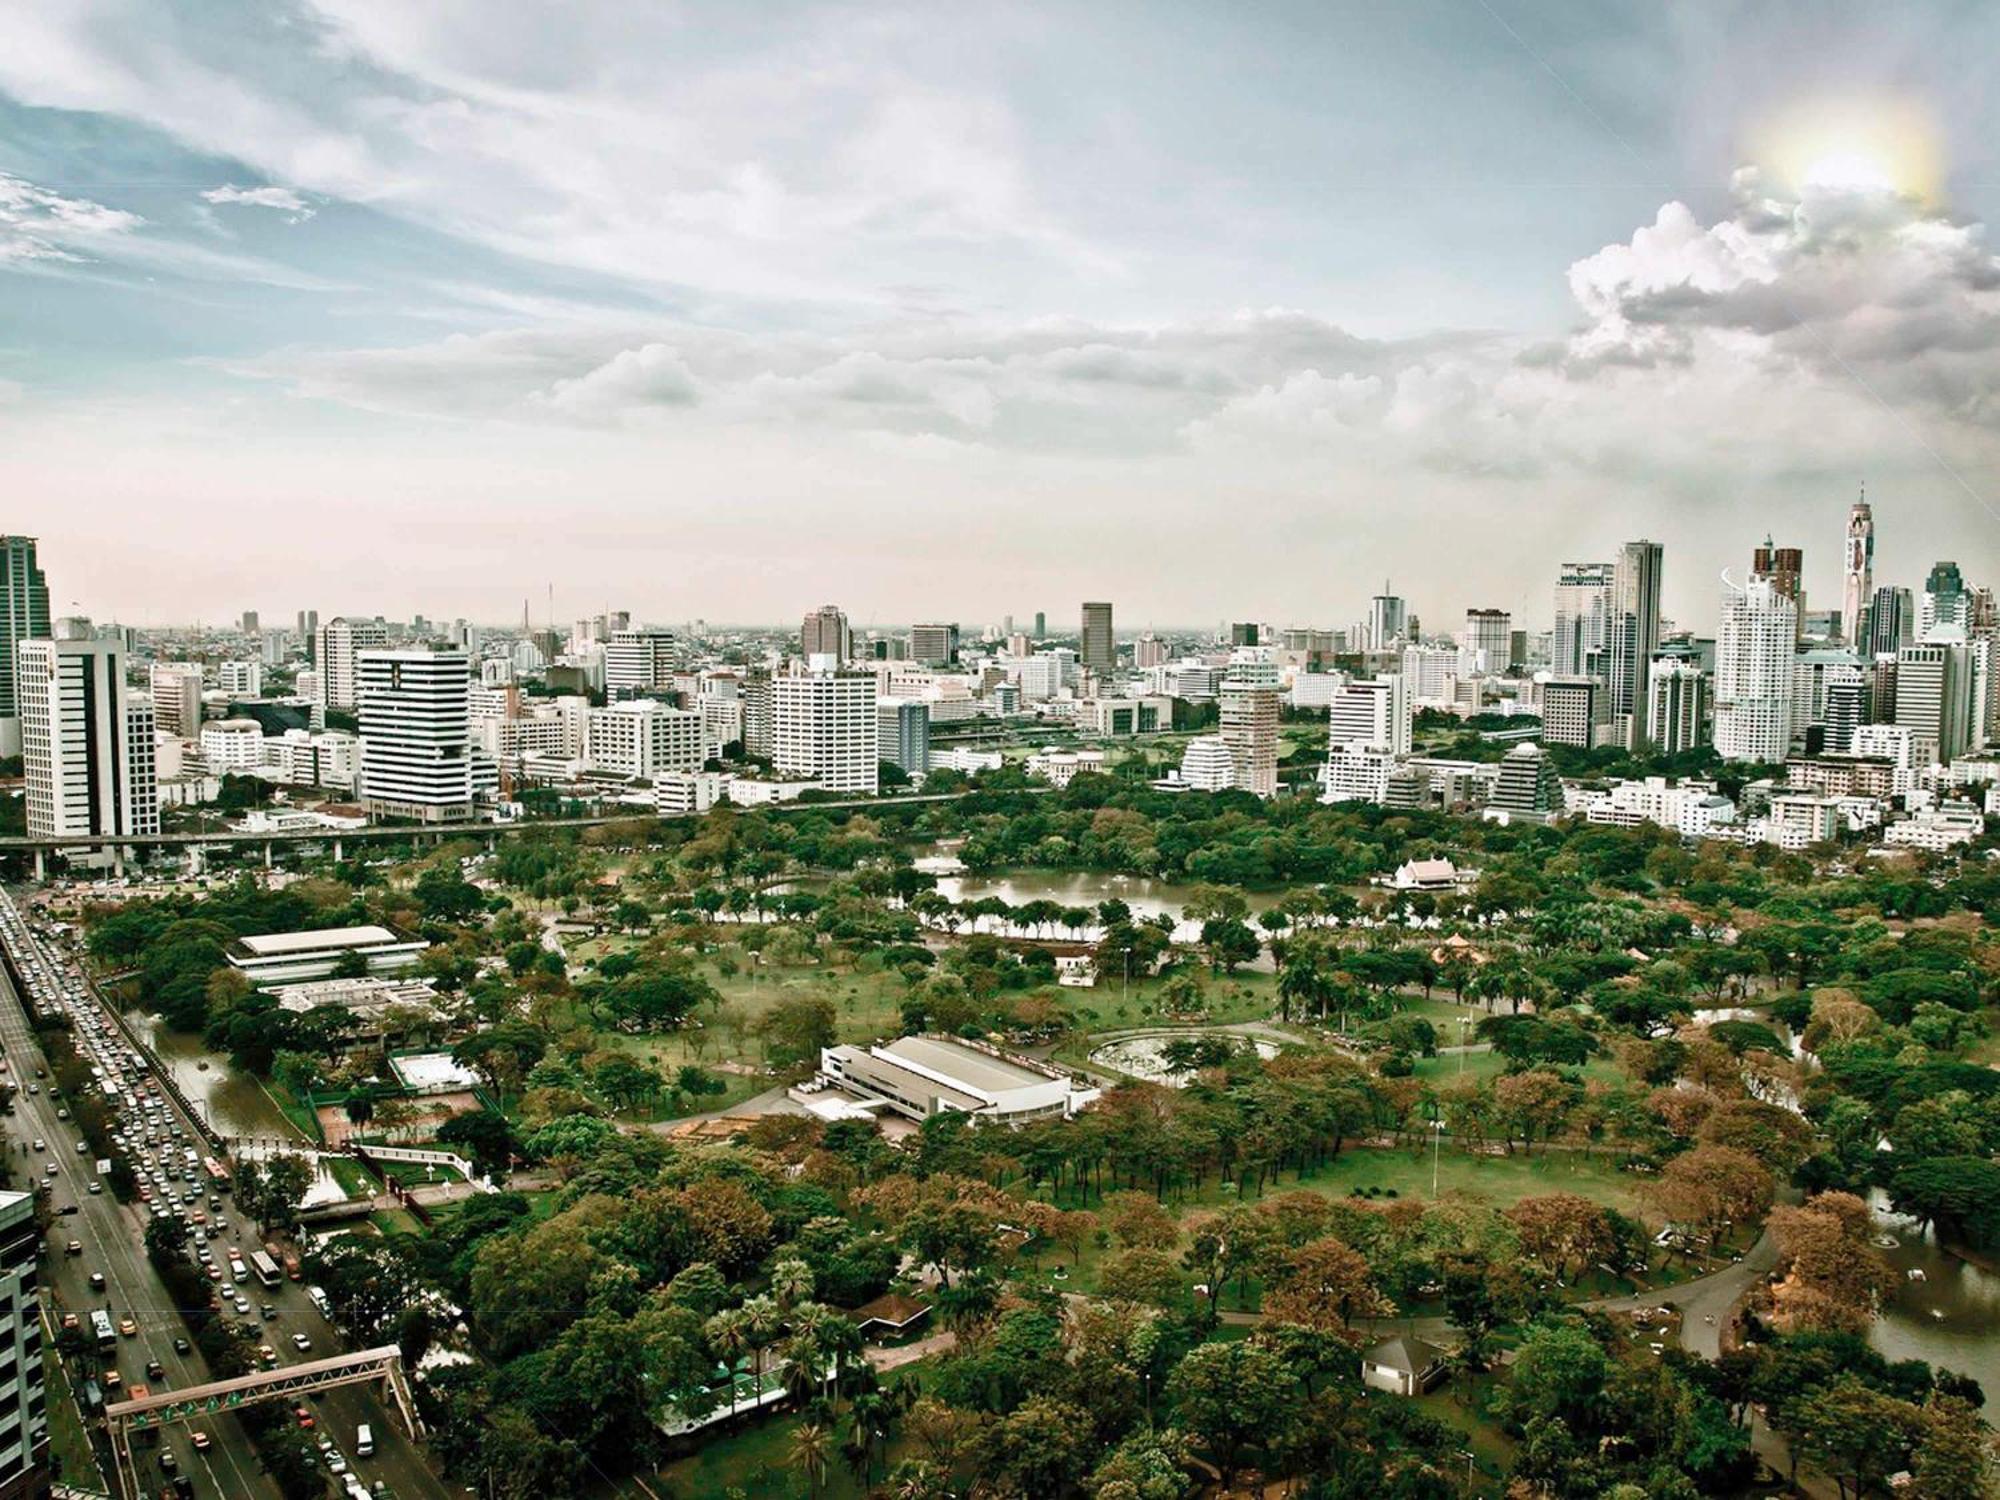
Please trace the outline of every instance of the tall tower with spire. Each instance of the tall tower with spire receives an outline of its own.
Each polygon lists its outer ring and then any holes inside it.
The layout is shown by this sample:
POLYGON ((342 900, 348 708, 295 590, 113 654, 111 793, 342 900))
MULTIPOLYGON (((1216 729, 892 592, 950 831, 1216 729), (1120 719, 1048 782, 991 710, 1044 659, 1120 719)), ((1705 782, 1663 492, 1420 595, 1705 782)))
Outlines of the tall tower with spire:
POLYGON ((1872 514, 1863 486, 1860 495, 1851 507, 1847 524, 1844 558, 1844 585, 1842 627, 1844 639, 1852 644, 1866 640, 1864 613, 1873 598, 1872 574, 1875 538, 1872 514))

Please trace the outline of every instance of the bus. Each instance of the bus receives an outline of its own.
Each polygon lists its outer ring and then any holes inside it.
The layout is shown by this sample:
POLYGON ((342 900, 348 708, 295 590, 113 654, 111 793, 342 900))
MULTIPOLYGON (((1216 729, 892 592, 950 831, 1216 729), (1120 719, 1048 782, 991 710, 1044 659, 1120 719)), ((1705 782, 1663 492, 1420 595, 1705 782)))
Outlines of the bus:
POLYGON ((254 1250, 249 1253, 248 1260, 258 1279, 265 1286, 276 1286, 282 1279, 282 1274, 278 1265, 269 1254, 262 1250, 254 1250))
POLYGON ((117 1345, 117 1333, 107 1312, 101 1309, 93 1309, 90 1315, 93 1334, 100 1349, 115 1349, 117 1345))
POLYGON ((202 1159, 202 1165, 212 1183, 220 1185, 224 1189, 231 1184, 231 1177, 229 1172, 220 1161, 211 1156, 202 1159))

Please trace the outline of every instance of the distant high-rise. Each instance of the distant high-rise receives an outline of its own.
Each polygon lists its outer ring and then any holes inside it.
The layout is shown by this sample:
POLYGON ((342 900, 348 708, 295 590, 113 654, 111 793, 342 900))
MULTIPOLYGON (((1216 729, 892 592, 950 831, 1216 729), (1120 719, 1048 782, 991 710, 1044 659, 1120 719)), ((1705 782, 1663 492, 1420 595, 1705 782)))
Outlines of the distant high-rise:
POLYGON ((1864 494, 1851 507, 1847 527, 1844 561, 1843 628, 1846 640, 1858 647, 1864 640, 1864 614, 1873 598, 1873 566, 1875 535, 1871 509, 1866 499, 1864 494))
POLYGON ((18 687, 26 784, 26 831, 33 837, 56 838, 72 835, 145 835, 159 832, 160 817, 155 774, 155 717, 150 700, 127 692, 125 654, 119 642, 101 639, 29 640, 18 648, 18 687))
POLYGON ((1663 755, 1677 755, 1696 749, 1707 742, 1708 696, 1709 679, 1698 663, 1686 657, 1660 657, 1653 662, 1650 674, 1646 734, 1648 745, 1663 755))
POLYGON ((672 632, 661 630, 622 630, 613 633, 605 647, 605 683, 607 700, 612 701, 657 695, 671 691, 679 658, 676 638, 672 632))
POLYGON ((1919 740, 1927 745, 1926 759, 1946 764, 1970 748, 1979 725, 1975 692, 1974 652, 1969 645, 1952 641, 1921 641, 1901 648, 1895 672, 1895 725, 1910 731, 1913 745, 1919 740))
POLYGON ((150 667, 148 681, 157 727, 161 732, 184 739, 194 739, 201 733, 203 672, 199 665, 191 662, 156 662, 150 667))
POLYGON ((1769 581, 1775 592, 1798 603, 1800 599, 1802 572, 1802 549, 1776 546, 1768 535, 1766 541, 1754 549, 1749 579, 1769 581))
POLYGON ((1044 611, 1036 611, 1034 617, 1034 637, 1038 640, 1044 639, 1046 635, 1046 616, 1044 611))
POLYGON ((1329 752, 1343 745, 1360 745, 1391 755, 1407 755, 1411 748, 1412 719, 1409 686, 1402 674, 1388 674, 1377 679, 1348 682, 1335 693, 1329 712, 1329 752))
POLYGON ((1277 757, 1280 710, 1279 674, 1267 653, 1254 647, 1238 652, 1220 689, 1220 729, 1233 764, 1233 785, 1261 797, 1275 796, 1277 789, 1277 757))
POLYGON ((877 699, 879 761, 893 763, 910 776, 923 776, 929 771, 929 709, 927 704, 916 698, 885 698, 877 699))
POLYGON ((801 655, 808 660, 817 655, 831 656, 843 662, 852 656, 852 639, 847 617, 836 605, 826 604, 804 616, 801 633, 801 655))
POLYGON ((1464 640, 1465 648, 1476 656, 1475 670, 1491 675, 1500 675, 1508 669, 1512 653, 1512 621, 1509 611, 1488 608, 1467 610, 1464 640))
POLYGON ((1714 744, 1717 754, 1725 760, 1782 763, 1790 748, 1794 656, 1797 638, 1797 605, 1790 597, 1778 592, 1771 579, 1751 579, 1740 592, 1731 592, 1725 599, 1717 649, 1714 744))
POLYGON ((1885 585, 1874 590, 1868 609, 1867 634, 1864 654, 1874 656, 1892 656, 1913 638, 1915 614, 1911 591, 1906 588, 1885 585))
POLYGON ((928 665, 946 665, 957 661, 960 644, 960 627, 955 623, 925 623, 912 626, 910 641, 910 654, 912 659, 928 665))
POLYGON ((1087 602, 1082 604, 1079 657, 1080 663, 1087 671, 1108 672, 1116 665, 1112 603, 1103 601, 1087 602))
POLYGON ((1648 701, 1648 672, 1659 645, 1663 549, 1660 543, 1643 540, 1625 543, 1615 564, 1608 627, 1608 710, 1616 728, 1622 725, 1623 742, 1628 746, 1643 738, 1648 701))
POLYGON ((296 633, 303 644, 309 664, 318 666, 318 646, 319 618, 316 610, 299 610, 296 619, 296 633))
POLYGON ((1541 686, 1542 741, 1546 744, 1557 744, 1586 749, 1598 744, 1607 715, 1607 690, 1600 680, 1586 676, 1552 678, 1541 686))
POLYGON ((21 754, 20 716, 16 701, 16 653, 19 642, 51 637, 51 619, 46 579, 38 565, 36 539, 24 536, 0 536, 0 757, 21 754))
POLYGON ((359 653, 387 646, 387 632, 381 621, 357 618, 335 617, 317 631, 314 663, 317 668, 320 700, 330 709, 352 713, 357 708, 359 684, 357 658, 359 653))
POLYGON ((1605 675, 1604 653, 1609 635, 1609 620, 1615 569, 1612 563, 1567 563, 1562 566, 1555 592, 1551 665, 1556 676, 1605 675))
POLYGON ((438 823, 470 818, 474 799, 470 713, 471 661, 462 651, 369 650, 354 653, 358 686, 362 805, 373 814, 438 823))
POLYGON ((1563 802, 1560 781, 1542 746, 1525 742, 1512 748, 1502 759, 1494 787, 1487 804, 1487 808, 1532 821, 1539 821, 1560 810, 1563 802))
POLYGON ((1972 598, 1957 564, 1949 560, 1936 563, 1927 576, 1919 607, 1917 639, 1928 640, 1941 630, 1965 631, 1970 624, 1972 598))
POLYGON ((1253 622, 1234 622, 1231 626, 1231 646, 1237 648, 1259 646, 1259 625, 1253 622))
POLYGON ((1406 600, 1389 592, 1386 581, 1384 592, 1372 597, 1369 624, 1369 647, 1380 652, 1405 639, 1408 627, 1406 600))

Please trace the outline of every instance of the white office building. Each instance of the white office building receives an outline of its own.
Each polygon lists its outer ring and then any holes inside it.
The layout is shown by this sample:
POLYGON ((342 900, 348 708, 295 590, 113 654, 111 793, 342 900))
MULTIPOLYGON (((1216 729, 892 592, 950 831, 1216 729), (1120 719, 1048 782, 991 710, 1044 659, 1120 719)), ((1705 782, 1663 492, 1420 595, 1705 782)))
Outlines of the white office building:
POLYGON ((39 1267, 42 1236, 36 1223, 33 1193, 0 1191, 0 1497, 38 1497, 48 1494, 49 1440, 45 1390, 39 1267))
POLYGON ((441 822, 471 817, 474 797, 469 701, 472 663, 463 651, 381 650, 360 652, 357 658, 361 755, 360 781, 363 806, 373 815, 441 822))
POLYGON ((622 630, 614 633, 604 651, 604 685, 607 698, 613 701, 668 693, 672 689, 677 660, 677 639, 671 632, 659 630, 622 630))
POLYGON ((930 710, 926 703, 912 698, 883 697, 877 700, 879 731, 879 759, 896 765, 914 778, 928 773, 930 761, 930 710))
POLYGON ((213 721, 203 726, 200 733, 199 748, 203 759, 211 770, 219 772, 241 772, 257 769, 265 760, 265 749, 262 725, 257 720, 244 718, 213 721))
POLYGON ((1260 797, 1277 795, 1277 751, 1281 701, 1277 669, 1261 647, 1236 653, 1220 693, 1220 734, 1231 756, 1234 786, 1260 797))
POLYGON ((150 700, 128 694, 125 676, 126 656, 119 642, 108 639, 34 639, 19 643, 15 686, 21 718, 28 835, 42 838, 113 834, 156 834, 160 827, 155 755, 155 714, 150 700))
POLYGON ((1392 673, 1373 679, 1348 682, 1335 696, 1329 713, 1329 750, 1345 744, 1367 745, 1395 755, 1406 755, 1410 752, 1412 723, 1411 702, 1406 678, 1392 673))
POLYGON ((1791 706, 1794 683, 1793 660, 1798 635, 1796 603, 1765 579, 1754 579, 1725 597, 1717 647, 1715 688, 1714 745, 1722 760, 1783 762, 1791 743, 1791 706))
POLYGON ((1707 743, 1709 678, 1697 662, 1685 658, 1659 657, 1654 660, 1649 677, 1646 740, 1659 754, 1680 755, 1707 743))
POLYGON ((705 761, 704 718, 699 712, 674 708, 650 699, 633 699, 589 712, 586 757, 592 768, 650 781, 665 773, 699 772, 705 761))
POLYGON ((315 663, 317 669, 316 686, 319 699, 330 709, 347 712, 355 712, 359 699, 358 657, 362 652, 386 647, 387 631, 380 621, 337 617, 326 622, 317 632, 315 663))
POLYGON ((872 794, 879 790, 879 728, 875 677, 872 673, 821 669, 774 679, 773 766, 780 776, 810 779, 829 791, 872 794))
POLYGON ((1229 789, 1235 785, 1235 766, 1229 747, 1221 735, 1204 735, 1192 738, 1185 748, 1179 770, 1179 781, 1191 790, 1214 792, 1229 789))
POLYGON ((262 691, 263 663, 255 660, 224 661, 218 667, 218 681, 221 691, 236 697, 259 697, 262 691))
POLYGON ((199 734, 202 718, 203 673, 199 665, 184 662, 176 663, 153 663, 149 670, 149 688, 157 726, 161 732, 184 739, 195 739, 199 734))

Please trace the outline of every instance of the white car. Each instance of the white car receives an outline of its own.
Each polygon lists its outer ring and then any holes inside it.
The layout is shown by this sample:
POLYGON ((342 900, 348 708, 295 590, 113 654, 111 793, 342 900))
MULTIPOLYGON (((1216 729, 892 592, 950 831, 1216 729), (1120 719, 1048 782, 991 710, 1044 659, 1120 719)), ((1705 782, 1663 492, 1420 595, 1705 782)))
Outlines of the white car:
POLYGON ((296 1350, 302 1353, 311 1351, 312 1346, 310 1338, 302 1333, 294 1333, 291 1337, 291 1342, 296 1350))

